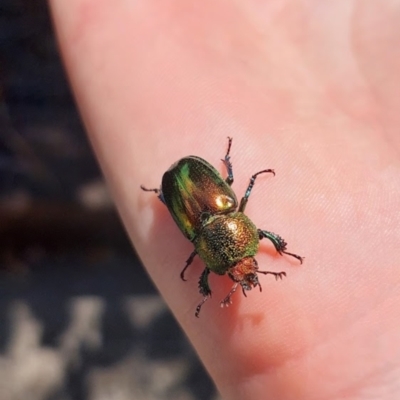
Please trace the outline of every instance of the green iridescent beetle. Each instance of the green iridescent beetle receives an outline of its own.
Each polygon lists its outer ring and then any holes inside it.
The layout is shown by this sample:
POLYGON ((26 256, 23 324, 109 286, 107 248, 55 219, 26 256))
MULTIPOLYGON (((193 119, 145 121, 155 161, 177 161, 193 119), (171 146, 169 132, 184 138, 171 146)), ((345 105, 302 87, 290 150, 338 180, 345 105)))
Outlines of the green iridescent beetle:
POLYGON ((277 280, 287 274, 283 272, 259 271, 257 262, 254 257, 258 251, 259 241, 265 238, 270 240, 279 254, 287 254, 302 262, 303 257, 286 251, 286 242, 278 235, 271 232, 259 229, 253 223, 244 213, 246 206, 257 176, 264 173, 276 173, 271 169, 262 170, 252 176, 244 196, 238 205, 237 198, 231 187, 234 180, 230 154, 232 138, 228 138, 228 149, 223 161, 227 169, 228 176, 224 180, 214 167, 202 158, 195 156, 189 156, 181 159, 175 163, 163 174, 161 189, 148 189, 141 185, 142 190, 155 192, 161 201, 165 204, 182 233, 194 244, 195 249, 188 258, 180 276, 185 281, 184 274, 197 254, 203 260, 206 266, 199 280, 199 291, 204 297, 196 309, 195 316, 198 317, 202 306, 212 294, 208 281, 208 275, 213 272, 219 275, 227 274, 235 282, 229 293, 221 302, 221 307, 231 305, 231 298, 240 283, 244 296, 247 291, 257 286, 262 290, 257 274, 273 274, 277 280))

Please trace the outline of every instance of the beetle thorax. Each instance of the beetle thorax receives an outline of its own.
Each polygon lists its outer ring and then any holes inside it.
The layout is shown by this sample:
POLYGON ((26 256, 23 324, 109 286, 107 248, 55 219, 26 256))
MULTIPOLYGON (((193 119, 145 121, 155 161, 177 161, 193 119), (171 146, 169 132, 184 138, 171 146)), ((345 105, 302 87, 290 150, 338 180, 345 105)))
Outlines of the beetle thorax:
POLYGON ((252 257, 257 253, 259 241, 257 229, 248 217, 242 213, 238 212, 234 213, 210 216, 204 223, 203 227, 197 238, 195 239, 194 244, 199 255, 210 269, 217 274, 224 274, 241 260, 247 257, 252 257))

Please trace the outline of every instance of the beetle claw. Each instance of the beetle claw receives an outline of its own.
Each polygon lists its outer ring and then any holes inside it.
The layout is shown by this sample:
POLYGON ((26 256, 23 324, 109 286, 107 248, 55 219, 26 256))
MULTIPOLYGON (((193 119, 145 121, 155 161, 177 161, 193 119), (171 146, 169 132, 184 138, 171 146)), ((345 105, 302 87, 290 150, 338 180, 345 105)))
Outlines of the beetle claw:
POLYGON ((221 308, 228 307, 232 304, 231 296, 228 295, 227 297, 223 299, 220 303, 220 306, 221 308))
POLYGON ((275 275, 276 280, 282 279, 280 280, 282 280, 285 275, 286 277, 286 273, 283 271, 278 273, 275 275))

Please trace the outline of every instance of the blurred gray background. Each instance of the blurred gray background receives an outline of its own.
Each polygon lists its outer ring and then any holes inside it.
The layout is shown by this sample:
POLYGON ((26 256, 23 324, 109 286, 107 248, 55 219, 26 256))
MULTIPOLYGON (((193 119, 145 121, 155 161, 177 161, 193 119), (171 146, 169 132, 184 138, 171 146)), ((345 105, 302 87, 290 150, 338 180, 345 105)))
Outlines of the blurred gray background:
MULTIPOLYGON (((42 0, 0 0, 0 400, 98 400, 159 399, 198 400, 219 398, 214 386, 201 365, 187 340, 158 295, 134 253, 116 214, 87 140, 61 65, 46 2, 42 0)), ((170 279, 180 279, 172 274, 170 279)))

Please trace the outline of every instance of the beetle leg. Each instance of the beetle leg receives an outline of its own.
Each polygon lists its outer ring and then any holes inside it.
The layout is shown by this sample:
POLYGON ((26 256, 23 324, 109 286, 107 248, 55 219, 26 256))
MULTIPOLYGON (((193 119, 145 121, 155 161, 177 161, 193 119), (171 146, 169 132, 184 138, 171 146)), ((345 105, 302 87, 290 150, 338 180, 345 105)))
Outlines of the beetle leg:
MULTIPOLYGON (((279 272, 263 271, 259 271, 258 269, 257 273, 261 273, 265 275, 270 274, 274 275, 276 280, 283 279, 284 276, 286 276, 286 272, 282 271, 283 272, 279 272)), ((262 288, 260 284, 258 282, 258 284, 260 288, 260 293, 262 290, 262 288)))
POLYGON ((240 204, 239 209, 240 212, 244 212, 246 206, 250 195, 254 185, 256 179, 258 175, 265 173, 271 173, 275 176, 275 173, 273 169, 268 169, 257 172, 256 174, 252 175, 248 186, 244 196, 241 200, 240 204))
MULTIPOLYGON (((238 282, 236 282, 233 286, 228 294, 220 303, 221 307, 228 307, 232 302, 231 298, 232 296, 236 291, 238 286, 238 282)), ((242 287, 243 293, 246 297, 247 297, 245 293, 243 288, 242 287)))
POLYGON ((189 257, 186 261, 186 264, 181 273, 180 276, 183 281, 186 281, 184 274, 186 270, 190 265, 193 261, 194 257, 197 255, 197 251, 196 250, 192 252, 189 257))
MULTIPOLYGON (((259 229, 258 228, 258 232, 260 240, 264 238, 266 238, 270 240, 273 244, 275 248, 280 255, 286 254, 291 256, 295 258, 300 261, 301 265, 303 262, 303 257, 300 256, 286 251, 286 248, 287 244, 283 238, 282 238, 278 235, 271 232, 266 231, 259 229)), ((260 272, 262 271, 257 271, 260 272)))
POLYGON ((211 290, 209 286, 208 280, 208 276, 210 273, 211 272, 209 268, 207 266, 203 271, 200 277, 198 284, 199 290, 202 295, 206 296, 210 296, 211 294, 211 290))
POLYGON ((228 137, 228 147, 227 152, 225 156, 222 160, 226 167, 227 168, 228 176, 225 181, 230 186, 231 186, 234 180, 233 173, 232 164, 230 161, 230 151, 232 142, 232 138, 230 137, 228 137))
POLYGON ((208 276, 210 273, 210 269, 206 267, 202 273, 200 277, 198 285, 200 293, 204 296, 202 300, 196 308, 195 316, 198 318, 202 305, 207 301, 210 296, 211 298, 211 290, 208 283, 208 276))
POLYGON ((207 296, 205 296, 201 302, 200 302, 196 308, 195 317, 198 318, 199 318, 199 316, 201 309, 202 305, 207 301, 209 297, 207 296))
POLYGON ((140 185, 140 186, 143 191, 152 192, 156 193, 161 202, 165 204, 165 201, 161 189, 149 189, 145 187, 142 185, 140 185))

